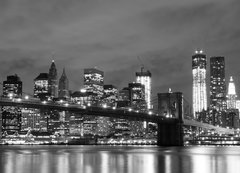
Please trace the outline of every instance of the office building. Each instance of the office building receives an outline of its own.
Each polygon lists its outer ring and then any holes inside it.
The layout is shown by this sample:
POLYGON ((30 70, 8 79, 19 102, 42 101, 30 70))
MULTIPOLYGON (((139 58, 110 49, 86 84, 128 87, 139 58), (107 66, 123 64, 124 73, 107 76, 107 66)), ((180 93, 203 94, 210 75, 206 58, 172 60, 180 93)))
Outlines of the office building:
POLYGON ((105 105, 108 107, 116 107, 118 96, 118 92, 117 88, 113 85, 104 85, 103 103, 105 105))
POLYGON ((130 94, 129 93, 130 99, 130 103, 132 108, 140 111, 146 111, 147 106, 146 108, 145 93, 145 86, 143 84, 139 83, 129 83, 129 86, 128 86, 130 94))
POLYGON ((226 109, 226 90, 225 71, 225 64, 224 57, 211 57, 210 60, 210 109, 214 109, 218 111, 221 111, 226 109))
POLYGON ((226 110, 226 90, 225 71, 225 64, 224 57, 211 57, 210 60, 210 115, 209 122, 210 124, 222 126, 223 124, 223 115, 225 114, 222 112, 226 110))
POLYGON ((202 50, 200 51, 196 51, 194 55, 192 57, 192 66, 193 84, 193 117, 196 118, 196 112, 200 112, 207 109, 207 100, 206 81, 206 63, 207 65, 206 55, 202 53, 204 52, 202 50))
POLYGON ((3 82, 3 97, 14 98, 21 98, 22 96, 22 82, 18 76, 17 75, 13 75, 11 76, 7 76, 7 80, 3 82))
POLYGON ((104 86, 104 72, 99 70, 95 68, 87 68, 89 69, 84 69, 84 89, 89 93, 93 93, 94 97, 93 98, 93 104, 96 105, 100 104, 100 99, 102 98, 104 91, 103 84, 104 86))
POLYGON ((145 89, 145 100, 147 105, 147 109, 152 109, 151 100, 151 92, 152 94, 151 87, 151 75, 150 71, 146 71, 142 70, 144 69, 142 66, 141 71, 142 72, 136 72, 136 83, 142 83, 140 84, 144 85, 145 89))
POLYGON ((34 80, 34 96, 35 98, 39 98, 41 100, 47 100, 50 96, 50 94, 48 88, 48 73, 40 73, 34 80))
POLYGON ((39 109, 27 108, 22 108, 21 112, 22 116, 21 123, 21 131, 28 131, 30 129, 35 131, 39 131, 41 130, 40 125, 41 116, 40 115, 40 111, 39 109))
MULTIPOLYGON (((1 108, 2 114, 2 130, 3 132, 14 131, 20 131, 21 129, 21 108, 17 107, 9 106, 4 106, 1 108)), ((7 80, 3 82, 3 97, 6 97, 12 99, 17 98, 21 98, 22 96, 22 82, 18 76, 16 75, 12 75, 14 76, 7 76, 7 80)))

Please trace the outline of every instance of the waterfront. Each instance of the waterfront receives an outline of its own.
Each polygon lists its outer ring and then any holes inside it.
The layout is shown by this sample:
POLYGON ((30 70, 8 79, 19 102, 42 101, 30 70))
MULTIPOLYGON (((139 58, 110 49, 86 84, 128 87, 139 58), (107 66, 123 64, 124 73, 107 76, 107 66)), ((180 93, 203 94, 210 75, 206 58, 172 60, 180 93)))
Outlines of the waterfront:
POLYGON ((49 173, 73 173, 77 172, 92 173, 160 173, 164 172, 169 173, 203 173, 234 173, 240 170, 240 147, 208 147, 204 146, 184 147, 168 147, 146 146, 23 146, 12 146, 0 146, 0 173, 49 173))

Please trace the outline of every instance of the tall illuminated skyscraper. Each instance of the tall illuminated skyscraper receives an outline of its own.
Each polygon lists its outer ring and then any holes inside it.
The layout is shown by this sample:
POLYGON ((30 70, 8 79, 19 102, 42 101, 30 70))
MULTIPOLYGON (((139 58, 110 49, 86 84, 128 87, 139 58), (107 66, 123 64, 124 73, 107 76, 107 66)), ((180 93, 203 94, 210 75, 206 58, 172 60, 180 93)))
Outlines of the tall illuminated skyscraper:
POLYGON ((225 101, 226 95, 226 91, 225 72, 225 64, 224 57, 211 57, 210 60, 210 106, 211 110, 221 111, 225 109, 226 108, 225 104, 226 100, 225 101))
POLYGON ((54 62, 54 60, 52 60, 52 62, 51 66, 49 70, 48 79, 48 84, 50 96, 53 98, 56 98, 58 94, 58 90, 57 71, 56 66, 54 62))
POLYGON ((207 109, 207 101, 206 82, 206 63, 207 65, 206 56, 201 49, 200 51, 196 51, 194 55, 192 57, 192 65, 193 83, 193 115, 195 119, 196 117, 196 112, 200 112, 207 109))
POLYGON ((151 101, 151 75, 150 71, 143 71, 144 68, 142 66, 141 71, 142 72, 136 72, 136 82, 139 83, 140 83, 145 86, 145 100, 147 105, 147 109, 151 109, 152 108, 151 101))
POLYGON ((228 87, 227 102, 227 109, 236 109, 236 98, 237 96, 234 82, 232 77, 231 75, 228 87))

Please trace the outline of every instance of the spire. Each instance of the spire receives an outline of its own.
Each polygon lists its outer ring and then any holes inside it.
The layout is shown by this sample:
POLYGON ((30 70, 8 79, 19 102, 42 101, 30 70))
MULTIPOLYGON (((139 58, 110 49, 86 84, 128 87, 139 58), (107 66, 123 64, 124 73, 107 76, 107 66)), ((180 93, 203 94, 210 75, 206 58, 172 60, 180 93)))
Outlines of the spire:
POLYGON ((59 98, 69 98, 69 84, 68 79, 65 72, 65 68, 63 68, 63 72, 59 81, 59 98))
POLYGON ((236 95, 236 91, 235 86, 233 79, 232 75, 231 77, 230 75, 230 79, 228 87, 228 95, 236 95))
POLYGON ((63 70, 62 76, 66 76, 65 69, 64 67, 63 70))

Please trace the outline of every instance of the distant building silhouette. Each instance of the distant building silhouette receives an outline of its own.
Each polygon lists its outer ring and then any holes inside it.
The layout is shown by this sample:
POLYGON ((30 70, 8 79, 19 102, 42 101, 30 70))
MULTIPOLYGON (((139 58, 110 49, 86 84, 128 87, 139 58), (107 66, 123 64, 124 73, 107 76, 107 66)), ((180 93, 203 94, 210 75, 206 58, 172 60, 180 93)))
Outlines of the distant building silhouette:
POLYGON ((53 59, 51 66, 49 70, 48 79, 48 88, 49 86, 48 90, 50 94, 51 98, 56 98, 58 95, 58 91, 57 76, 57 71, 56 66, 54 62, 54 61, 53 59))
POLYGON ((65 72, 65 69, 63 69, 63 72, 61 77, 59 81, 59 92, 58 96, 59 98, 63 98, 68 99, 69 97, 69 82, 65 72))

